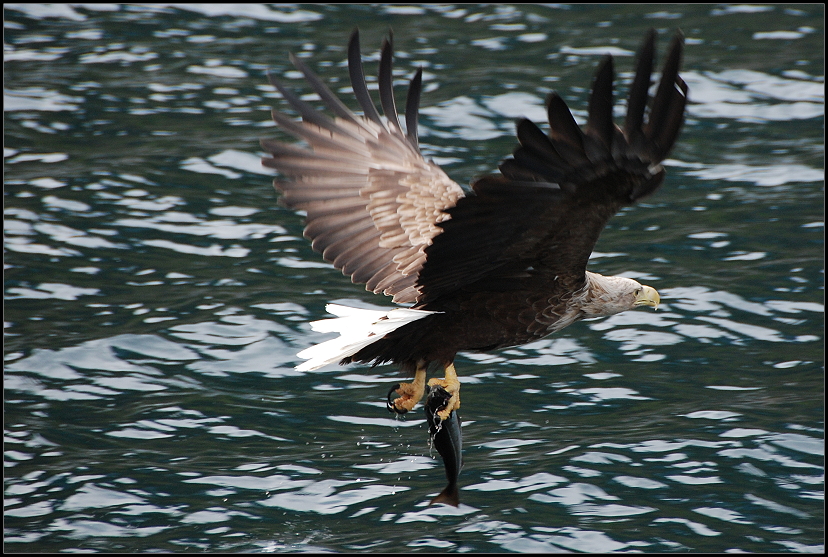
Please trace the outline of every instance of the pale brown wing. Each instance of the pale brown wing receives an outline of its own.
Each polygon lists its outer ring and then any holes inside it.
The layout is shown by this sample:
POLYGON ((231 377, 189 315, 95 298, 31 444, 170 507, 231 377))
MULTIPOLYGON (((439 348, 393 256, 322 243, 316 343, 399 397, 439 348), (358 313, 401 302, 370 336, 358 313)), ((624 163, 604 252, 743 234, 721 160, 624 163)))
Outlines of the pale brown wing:
POLYGON ((307 143, 307 148, 264 139, 261 144, 272 157, 263 159, 263 164, 276 169, 285 179, 274 180, 274 187, 283 194, 281 200, 287 207, 307 212, 305 236, 312 240, 312 246, 356 283, 365 283, 369 291, 391 295, 396 303, 415 302, 419 296, 418 275, 425 261, 425 249, 441 231, 438 224, 447 219, 446 209, 454 206, 465 193, 435 164, 428 161, 420 154, 417 142, 417 115, 421 85, 421 70, 411 80, 406 107, 406 133, 399 124, 393 93, 391 64, 392 45, 389 39, 383 42, 379 75, 380 98, 385 120, 380 116, 368 92, 362 68, 358 33, 355 29, 349 42, 348 59, 352 87, 364 114, 359 116, 350 111, 302 61, 292 56, 292 61, 334 116, 330 118, 300 99, 270 74, 270 81, 302 119, 301 123, 273 110, 273 119, 282 129, 307 143))

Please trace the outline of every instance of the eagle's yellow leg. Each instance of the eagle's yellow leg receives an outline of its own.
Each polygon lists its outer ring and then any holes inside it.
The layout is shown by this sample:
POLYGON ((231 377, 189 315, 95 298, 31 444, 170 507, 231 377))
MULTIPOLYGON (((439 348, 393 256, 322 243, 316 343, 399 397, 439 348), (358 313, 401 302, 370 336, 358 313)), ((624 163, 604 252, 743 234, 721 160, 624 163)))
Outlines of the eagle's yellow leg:
POLYGON ((425 362, 418 364, 415 373, 414 380, 410 383, 402 383, 391 389, 387 406, 389 410, 399 414, 403 414, 413 409, 416 404, 423 398, 425 389, 426 369, 425 362), (396 392, 400 397, 393 400, 389 399, 392 392, 396 392))
POLYGON ((459 396, 460 384, 454 365, 451 363, 445 367, 445 379, 433 378, 428 381, 429 386, 438 385, 444 388, 451 396, 445 407, 437 413, 441 420, 447 420, 452 412, 460 407, 460 400, 459 396))

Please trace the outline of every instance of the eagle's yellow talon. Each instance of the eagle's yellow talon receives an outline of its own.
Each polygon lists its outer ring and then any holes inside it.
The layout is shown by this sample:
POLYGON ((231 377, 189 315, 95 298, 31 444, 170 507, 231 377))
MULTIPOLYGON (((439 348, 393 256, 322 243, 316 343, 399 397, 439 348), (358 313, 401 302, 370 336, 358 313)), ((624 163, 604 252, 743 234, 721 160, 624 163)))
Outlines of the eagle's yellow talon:
POLYGON ((387 409, 398 414, 403 414, 413 409, 416 404, 424 397, 425 387, 426 367, 418 367, 415 373, 414 380, 410 383, 405 383, 399 384, 391 389, 388 394, 387 409), (393 400, 390 399, 392 393, 397 393, 400 397, 393 400))
POLYGON ((429 380, 428 385, 431 386, 438 385, 445 389, 451 396, 443 409, 437 412, 437 414, 441 420, 447 420, 452 412, 460 408, 460 400, 459 396, 460 384, 453 363, 445 367, 445 379, 433 378, 429 380))

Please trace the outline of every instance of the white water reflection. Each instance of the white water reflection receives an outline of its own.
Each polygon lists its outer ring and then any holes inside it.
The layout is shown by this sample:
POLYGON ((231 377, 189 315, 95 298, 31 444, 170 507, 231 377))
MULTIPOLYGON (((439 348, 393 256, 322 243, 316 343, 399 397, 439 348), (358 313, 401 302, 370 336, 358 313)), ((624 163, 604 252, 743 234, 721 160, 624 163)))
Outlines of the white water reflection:
POLYGON ((720 531, 714 530, 703 524, 682 518, 658 518, 653 521, 654 524, 671 523, 683 524, 689 528, 695 534, 703 536, 718 536, 723 533, 720 531))
POLYGON ((257 4, 182 4, 180 9, 196 12, 212 17, 239 17, 265 21, 295 24, 320 20, 323 16, 319 13, 311 10, 299 9, 295 6, 279 6, 279 9, 257 4))
POLYGON ((313 482, 296 492, 279 493, 258 503, 264 506, 275 507, 302 512, 312 512, 324 515, 337 514, 348 510, 350 506, 357 505, 379 498, 394 496, 410 489, 406 487, 378 484, 371 484, 352 489, 336 491, 336 488, 360 482, 359 480, 349 481, 341 481, 325 480, 327 481, 313 482))
POLYGON ((703 180, 724 180, 732 182, 747 182, 766 187, 779 186, 790 183, 815 182, 823 181, 825 176, 824 170, 809 167, 799 164, 791 164, 781 163, 770 166, 738 164, 700 165, 688 165, 677 163, 670 165, 688 168, 690 169, 683 171, 686 175, 698 177, 703 180))
MULTIPOLYGON (((26 88, 24 89, 4 89, 4 112, 19 111, 41 111, 52 112, 77 110, 84 99, 80 97, 70 96, 58 93, 57 91, 40 88, 26 88)), ((43 55, 36 56, 30 53, 23 55, 19 52, 16 59, 21 60, 44 59, 43 55)), ((47 60, 59 56, 54 54, 46 56, 47 60)), ((4 52, 4 61, 7 56, 4 52)), ((11 53, 14 60, 14 53, 11 53)))
POLYGON ((433 469, 440 464, 430 457, 422 456, 404 457, 388 463, 379 463, 354 465, 354 468, 369 470, 382 474, 398 474, 433 469))
POLYGON ((87 296, 99 294, 100 289, 94 288, 82 288, 60 283, 42 283, 33 288, 10 288, 6 291, 7 295, 6 299, 12 300, 21 298, 36 299, 45 299, 76 300, 81 296, 87 296))
POLYGON ((420 113, 432 118, 440 123, 440 127, 451 129, 451 134, 447 135, 442 132, 431 130, 434 135, 478 141, 495 138, 512 132, 500 131, 491 121, 492 112, 478 105, 473 99, 463 96, 441 103, 435 107, 425 107, 420 109, 420 113))
POLYGON ((750 70, 729 70, 721 72, 707 72, 703 74, 691 71, 681 73, 690 89, 688 112, 692 117, 731 119, 756 122, 803 120, 824 116, 824 78, 798 74, 799 79, 784 78, 750 70))

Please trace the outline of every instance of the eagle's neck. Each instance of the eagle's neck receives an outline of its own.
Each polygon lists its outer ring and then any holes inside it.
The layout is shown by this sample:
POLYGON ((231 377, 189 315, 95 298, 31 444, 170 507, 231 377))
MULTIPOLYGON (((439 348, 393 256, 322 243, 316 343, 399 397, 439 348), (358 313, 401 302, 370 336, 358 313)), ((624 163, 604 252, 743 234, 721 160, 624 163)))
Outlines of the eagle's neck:
POLYGON ((606 276, 586 271, 586 283, 579 300, 580 309, 583 313, 583 318, 610 316, 631 309, 630 298, 629 294, 639 285, 633 280, 625 277, 615 276, 606 276))

